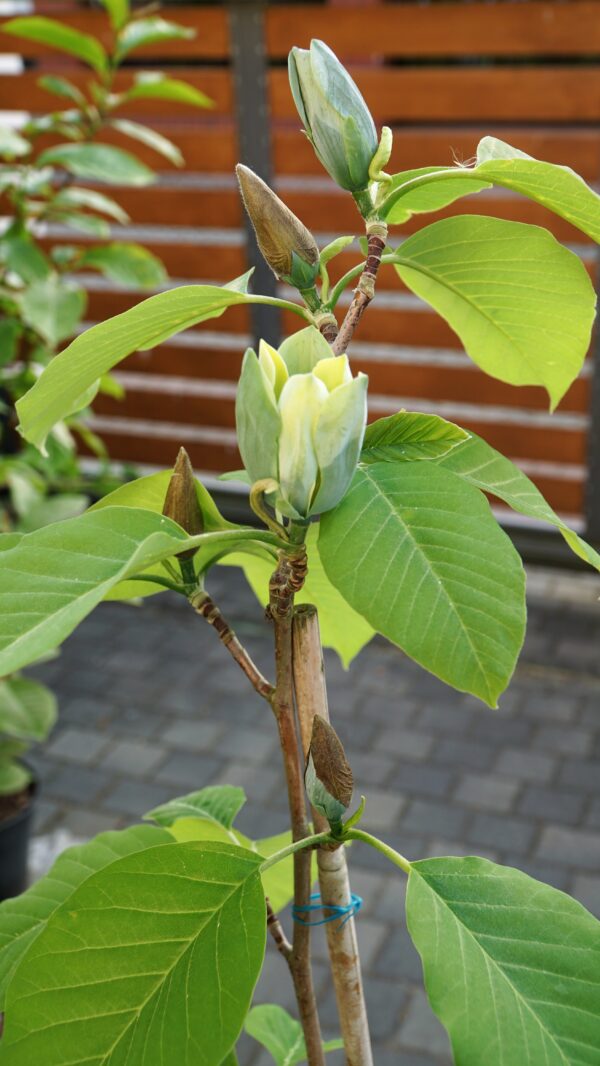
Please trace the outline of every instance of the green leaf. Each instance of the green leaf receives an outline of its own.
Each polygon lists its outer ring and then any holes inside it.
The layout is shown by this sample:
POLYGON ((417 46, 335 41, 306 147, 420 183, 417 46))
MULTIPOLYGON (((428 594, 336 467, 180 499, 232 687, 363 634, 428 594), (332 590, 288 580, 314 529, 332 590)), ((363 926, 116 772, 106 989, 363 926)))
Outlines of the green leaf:
POLYGON ((227 829, 231 829, 235 818, 247 800, 243 788, 228 785, 211 786, 174 799, 152 810, 143 816, 145 820, 152 820, 162 826, 170 826, 177 820, 183 818, 202 818, 213 822, 227 829))
POLYGON ((14 232, 3 237, 0 243, 0 251, 8 269, 14 272, 27 284, 42 280, 48 277, 51 271, 50 263, 44 254, 28 234, 21 232, 14 232))
POLYGON ((186 1066, 219 1066, 234 1044, 243 1023, 264 956, 266 923, 258 855, 230 845, 191 843, 156 846, 122 858, 89 877, 54 913, 21 962, 8 988, 3 1053, 12 1066, 44 1061, 44 1066, 64 1066, 68 1062, 143 1062, 145 1066, 160 1066, 171 1061, 186 1066))
POLYGON ((46 75, 38 78, 38 85, 45 90, 53 94, 70 100, 77 105, 78 109, 87 107, 87 102, 85 97, 75 85, 63 77, 54 75, 46 75))
POLYGON ((54 201, 54 206, 83 207, 107 215, 122 224, 128 224, 129 216, 115 200, 95 190, 74 186, 70 186, 59 192, 54 201))
POLYGON ((437 310, 459 336, 472 360, 492 376, 514 385, 544 385, 554 408, 579 372, 588 349, 595 310, 595 295, 589 276, 577 256, 559 244, 550 233, 538 227, 476 216, 464 216, 436 222, 407 239, 401 248, 396 269, 408 287, 437 310))
POLYGON ((239 1061, 234 1048, 226 1057, 221 1065, 222 1066, 239 1066, 239 1061))
POLYGON ((26 155, 31 151, 31 144, 15 130, 9 127, 0 126, 0 157, 5 158, 12 159, 26 155))
POLYGON ((326 574, 352 607, 366 618, 371 625, 428 670, 457 689, 470 692, 493 707, 510 680, 524 636, 525 622, 524 575, 520 558, 494 518, 487 503, 478 491, 432 463, 378 463, 358 470, 348 494, 335 509, 322 516, 319 549, 326 574))
POLYGON ((103 375, 135 350, 151 348, 183 329, 223 314, 227 307, 252 301, 246 293, 211 285, 192 285, 178 287, 149 298, 123 313, 84 332, 49 364, 33 387, 17 404, 21 430, 26 439, 41 448, 54 423, 80 409, 79 398, 103 375))
POLYGON ((48 164, 62 167, 77 177, 95 181, 102 181, 117 185, 144 186, 155 182, 155 175, 153 171, 135 158, 132 154, 119 148, 104 144, 68 143, 49 148, 38 157, 37 164, 41 166, 48 164))
POLYGON ((106 220, 102 219, 90 214, 65 209, 61 210, 53 207, 49 217, 53 220, 68 226, 77 231, 96 238, 107 238, 110 234, 110 228, 106 220))
POLYGON ((125 24, 130 14, 130 6, 128 0, 99 0, 109 15, 111 25, 118 30, 125 24))
POLYGON ((81 267, 93 267, 112 280, 124 285, 132 286, 157 287, 166 280, 166 272, 162 263, 157 257, 139 244, 120 242, 86 249, 80 260, 81 267))
POLYGON ((253 531, 224 530, 188 537, 181 528, 167 518, 141 509, 112 507, 97 511, 89 511, 79 517, 50 525, 24 536, 15 544, 0 553, 0 675, 11 673, 50 649, 57 647, 117 583, 134 574, 142 573, 155 563, 173 556, 186 548, 198 546, 198 555, 203 562, 226 549, 229 542, 236 550, 245 537, 259 540, 269 535, 253 531))
POLYGON ((22 333, 22 329, 21 325, 17 319, 3 318, 0 322, 0 368, 5 366, 13 360, 17 354, 18 342, 22 333))
POLYGON ((86 297, 84 290, 67 283, 56 275, 51 275, 45 279, 33 282, 23 294, 20 301, 24 322, 31 327, 53 348, 57 347, 62 340, 72 336, 85 311, 86 297))
MULTIPOLYGON (((302 1028, 299 1022, 292 1018, 286 1010, 275 1004, 267 1004, 253 1007, 247 1017, 244 1027, 247 1033, 267 1049, 278 1066, 293 1066, 306 1061, 306 1048, 302 1028)), ((343 1041, 339 1039, 323 1043, 325 1052, 343 1048, 343 1041)))
POLYGON ((400 224, 406 221, 414 214, 438 211, 463 197, 492 187, 491 181, 477 180, 466 168, 427 167, 403 172, 392 176, 392 181, 386 188, 386 197, 381 213, 389 224, 400 224), (432 176, 431 182, 422 183, 421 179, 428 175, 432 176), (465 174, 469 174, 469 181, 465 180, 465 174), (439 180, 434 179, 439 174, 439 180))
POLYGON ((468 441, 439 460, 438 465, 449 470, 478 488, 499 498, 515 511, 534 519, 548 523, 558 529, 575 554, 600 571, 600 555, 576 533, 568 527, 552 509, 533 482, 513 463, 475 434, 471 434, 468 441))
POLYGON ((592 1066, 600 1061, 600 925, 576 900, 513 869, 499 866, 482 858, 434 858, 411 864, 406 905, 409 931, 422 959, 429 1002, 450 1033, 455 1060, 463 1066, 481 1066, 482 1062, 543 1066, 592 1066))
POLYGON ((162 74, 152 72, 148 73, 144 72, 138 75, 135 85, 124 94, 125 101, 140 99, 161 99, 202 108, 211 108, 213 104, 212 100, 193 86, 181 80, 163 76, 162 74))
POLYGON ((119 61, 128 53, 135 49, 149 45, 172 40, 191 39, 195 36, 195 30, 155 16, 137 19, 128 23, 118 36, 117 49, 117 56, 119 61))
POLYGON ((61 493, 51 496, 45 496, 31 504, 27 511, 20 519, 18 525, 19 530, 25 533, 31 532, 47 525, 81 515, 85 510, 89 502, 88 497, 82 494, 68 493, 61 493))
MULTIPOLYGON (((302 590, 294 597, 297 605, 304 603, 314 604, 318 609, 321 638, 323 645, 336 651, 346 668, 360 651, 374 636, 374 630, 364 617, 352 609, 336 586, 329 580, 323 565, 318 544, 318 525, 313 523, 309 528, 307 536, 308 575, 302 590)), ((262 605, 267 606, 269 580, 273 572, 273 564, 268 560, 241 554, 232 554, 222 561, 223 565, 235 565, 241 567, 249 584, 262 605)))
POLYGON ((46 738, 57 719, 57 703, 54 694, 44 685, 29 678, 13 677, 0 680, 0 733, 20 739, 42 741, 46 738))
MULTIPOLYGON (((0 761, 0 795, 13 795, 23 791, 31 783, 32 775, 24 765, 12 760, 12 755, 7 751, 7 757, 10 761, 5 762, 0 761)), ((3 754, 2 750, 3 744, 0 748, 0 760, 3 754)))
POLYGON ((167 159, 175 165, 180 167, 184 165, 184 157, 175 144, 170 140, 149 127, 134 121, 122 119, 113 119, 109 124, 123 134, 149 147, 167 159))
POLYGON ((107 56, 101 44, 92 36, 81 32, 57 20, 40 16, 17 18, 3 24, 2 32, 18 37, 35 41, 77 57, 85 62, 100 74, 107 67, 107 56))
POLYGON ((438 416, 412 412, 402 410, 396 414, 376 421, 367 427, 361 454, 361 462, 366 463, 385 461, 409 461, 438 458, 448 453, 469 438, 469 434, 461 428, 438 416))
POLYGON ((0 1010, 4 1005, 6 991, 16 968, 29 946, 45 926, 50 916, 88 876, 118 859, 149 847, 172 842, 172 836, 166 831, 156 827, 137 825, 118 832, 113 831, 102 833, 91 841, 67 849, 57 858, 49 872, 23 894, 0 904, 0 1010))

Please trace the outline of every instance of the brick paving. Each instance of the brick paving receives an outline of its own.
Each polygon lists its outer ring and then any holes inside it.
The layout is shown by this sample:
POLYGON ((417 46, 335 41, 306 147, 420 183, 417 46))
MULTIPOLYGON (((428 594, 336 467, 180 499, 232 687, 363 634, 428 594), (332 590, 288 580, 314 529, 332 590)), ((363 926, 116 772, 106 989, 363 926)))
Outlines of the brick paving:
MULTIPOLYGON (((331 712, 354 769, 357 795, 364 791, 368 798, 364 824, 412 858, 441 854, 477 853, 520 868, 578 897, 600 918, 600 582, 596 577, 530 571, 529 632, 517 673, 497 712, 492 712, 472 698, 449 690, 384 642, 374 641, 346 673, 333 655, 327 655, 331 712)), ((222 650, 211 630, 168 594, 148 601, 142 609, 115 604, 102 605, 65 644, 60 658, 35 670, 58 693, 62 717, 50 743, 33 755, 42 783, 37 832, 45 835, 61 828, 81 839, 108 828, 123 827, 169 797, 204 785, 228 782, 244 786, 249 800, 238 821, 241 831, 259 836, 282 831, 286 825, 285 789, 278 764, 273 726, 267 709, 222 650)), ((422 991, 419 961, 403 925, 403 878, 378 853, 355 845, 350 854, 353 887, 366 901, 358 923, 377 1066, 449 1066, 446 1036, 430 1011, 422 991)), ((260 664, 268 665, 270 652, 268 626, 237 572, 223 569, 211 583, 220 602, 234 602, 227 612, 260 664)), ((269 948, 256 1000, 293 1006, 282 960, 269 948)), ((335 1005, 327 974, 323 937, 315 937, 316 976, 326 1035, 336 1035, 335 1005)), ((265 1066, 271 1060, 243 1037, 240 1057, 244 1066, 265 1066)))

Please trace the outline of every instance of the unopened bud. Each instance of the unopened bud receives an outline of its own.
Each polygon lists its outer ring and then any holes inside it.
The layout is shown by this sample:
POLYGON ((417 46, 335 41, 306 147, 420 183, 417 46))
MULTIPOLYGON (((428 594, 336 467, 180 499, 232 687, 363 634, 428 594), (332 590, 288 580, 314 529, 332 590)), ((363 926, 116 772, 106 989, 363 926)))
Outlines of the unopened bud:
MULTIPOLYGON (((203 518, 196 491, 196 485, 190 460, 186 450, 181 447, 169 482, 162 513, 175 522, 191 536, 201 534, 204 530, 203 518)), ((195 555, 197 548, 191 548, 176 554, 182 559, 189 559, 195 555)))
POLYGON ((313 807, 322 812, 331 824, 338 824, 351 801, 353 790, 353 775, 347 760, 343 746, 332 726, 322 716, 314 715, 311 739, 306 766, 305 781, 308 796, 313 807))
POLYGON ((319 271, 319 252, 312 234, 274 192, 248 167, 238 164, 236 171, 244 204, 255 231, 258 244, 264 259, 277 278, 301 290, 309 289, 313 286, 319 271))

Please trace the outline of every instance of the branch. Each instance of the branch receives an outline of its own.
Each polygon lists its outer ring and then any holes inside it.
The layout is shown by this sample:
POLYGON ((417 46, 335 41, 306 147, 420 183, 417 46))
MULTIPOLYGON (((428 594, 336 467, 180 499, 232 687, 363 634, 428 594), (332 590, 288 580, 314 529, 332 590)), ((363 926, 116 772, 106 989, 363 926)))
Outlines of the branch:
POLYGON ((344 319, 333 347, 334 354, 339 355, 345 353, 348 347, 360 320, 366 308, 373 298, 375 290, 375 283, 387 237, 387 225, 382 222, 372 222, 367 224, 368 250, 366 262, 349 308, 344 319))
MULTIPOLYGON (((373 1066, 372 1054, 354 919, 349 917, 340 928, 337 924, 326 924, 326 932, 334 986, 347 1066, 373 1066)), ((310 744, 313 717, 317 714, 329 721, 324 666, 316 607, 309 605, 295 608, 293 630, 293 662, 294 682, 303 749, 306 753, 310 744)), ((345 848, 320 847, 317 853, 321 899, 323 906, 346 906, 351 898, 345 848)), ((328 829, 327 819, 313 808, 313 821, 316 832, 328 829)))
POLYGON ((278 916, 274 911, 268 897, 266 897, 267 919, 267 929, 271 935, 277 949, 282 955, 288 963, 292 954, 292 946, 286 936, 278 916))
POLYGON ((192 596, 190 602, 195 611, 207 621, 214 628, 223 644, 248 678, 258 694, 270 702, 275 691, 274 687, 263 675, 224 618, 219 608, 208 594, 203 591, 192 596))

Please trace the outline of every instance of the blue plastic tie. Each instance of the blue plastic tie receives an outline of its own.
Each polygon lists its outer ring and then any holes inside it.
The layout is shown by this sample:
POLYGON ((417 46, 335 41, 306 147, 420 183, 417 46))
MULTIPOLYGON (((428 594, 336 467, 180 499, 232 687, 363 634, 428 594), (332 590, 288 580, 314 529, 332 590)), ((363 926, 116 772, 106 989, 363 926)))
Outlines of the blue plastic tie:
POLYGON ((304 905, 293 905, 292 910, 292 916, 294 921, 302 925, 314 927, 324 925, 340 919, 339 930, 343 927, 350 918, 358 914, 363 904, 363 900, 359 895, 352 893, 349 904, 345 906, 333 905, 326 905, 321 902, 320 893, 315 893, 310 896, 311 903, 304 905), (325 916, 316 920, 302 917, 322 910, 330 912, 325 916))

